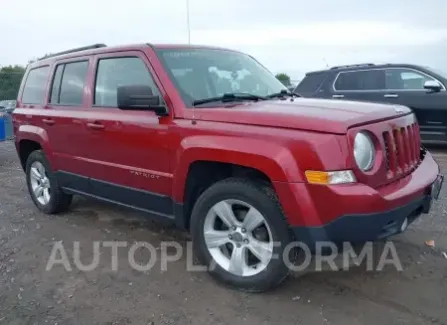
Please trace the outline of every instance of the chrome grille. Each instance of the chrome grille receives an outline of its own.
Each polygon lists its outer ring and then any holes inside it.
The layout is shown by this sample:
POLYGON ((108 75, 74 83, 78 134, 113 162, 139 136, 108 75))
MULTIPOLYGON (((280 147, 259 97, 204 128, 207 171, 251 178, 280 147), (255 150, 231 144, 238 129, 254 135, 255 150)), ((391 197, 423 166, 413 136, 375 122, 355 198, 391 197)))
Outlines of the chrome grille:
POLYGON ((417 123, 414 123, 407 126, 403 126, 396 128, 391 131, 386 131, 382 133, 384 144, 387 174, 387 178, 391 178, 412 172, 420 163, 420 144, 419 129, 417 123))

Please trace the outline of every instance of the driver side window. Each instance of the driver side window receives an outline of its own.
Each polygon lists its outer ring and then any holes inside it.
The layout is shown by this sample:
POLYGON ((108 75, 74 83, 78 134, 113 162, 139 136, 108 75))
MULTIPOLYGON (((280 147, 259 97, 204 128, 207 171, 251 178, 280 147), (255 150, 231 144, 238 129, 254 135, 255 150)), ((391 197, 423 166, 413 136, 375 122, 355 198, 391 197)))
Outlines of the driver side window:
POLYGON ((94 104, 96 106, 117 107, 117 90, 119 86, 134 85, 150 86, 154 95, 160 96, 160 93, 144 61, 137 57, 121 57, 119 58, 113 58, 101 59, 98 61, 96 78, 94 104))
POLYGON ((387 69, 386 72, 386 90, 424 90, 424 82, 431 80, 435 81, 435 79, 427 75, 414 70, 406 69, 387 69))

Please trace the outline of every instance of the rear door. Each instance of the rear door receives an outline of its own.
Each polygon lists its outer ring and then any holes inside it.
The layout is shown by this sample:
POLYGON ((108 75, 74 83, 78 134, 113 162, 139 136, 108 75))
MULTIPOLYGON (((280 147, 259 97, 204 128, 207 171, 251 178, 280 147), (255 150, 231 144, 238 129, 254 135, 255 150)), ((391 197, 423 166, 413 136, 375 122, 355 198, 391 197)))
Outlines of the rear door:
POLYGON ((337 99, 364 101, 374 102, 383 100, 379 95, 381 91, 385 88, 385 71, 381 69, 364 69, 366 70, 344 71, 339 72, 331 86, 332 98, 337 99))
POLYGON ((388 68, 386 71, 386 91, 383 95, 387 102, 405 105, 411 108, 414 112, 418 120, 420 126, 421 134, 424 140, 447 140, 447 96, 445 84, 440 92, 434 92, 424 89, 424 83, 429 80, 434 80, 440 82, 433 77, 423 72, 409 68, 388 68))
POLYGON ((86 158, 91 150, 88 141, 87 127, 82 123, 82 119, 86 112, 87 103, 85 93, 89 91, 86 87, 88 70, 92 60, 90 57, 82 57, 67 60, 58 61, 55 65, 52 77, 48 102, 47 106, 48 112, 48 116, 44 122, 47 125, 51 147, 53 151, 55 167, 58 171, 58 176, 62 186, 85 193, 89 193, 91 189, 88 178, 92 176, 91 171, 91 162, 86 158))

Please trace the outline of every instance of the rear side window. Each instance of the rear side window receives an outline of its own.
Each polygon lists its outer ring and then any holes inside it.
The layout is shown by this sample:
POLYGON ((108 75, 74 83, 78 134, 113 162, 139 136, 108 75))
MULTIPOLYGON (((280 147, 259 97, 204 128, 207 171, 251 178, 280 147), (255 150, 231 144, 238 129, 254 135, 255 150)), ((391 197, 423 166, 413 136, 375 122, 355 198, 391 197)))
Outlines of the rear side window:
POLYGON ((160 95, 159 91, 144 61, 137 57, 122 57, 120 58, 114 58, 100 59, 98 63, 96 78, 95 91, 94 105, 98 106, 117 107, 117 90, 118 86, 135 85, 142 85, 151 87, 154 95, 160 95))
POLYGON ((53 80, 51 94, 50 103, 58 103, 59 101, 60 89, 62 77, 62 73, 64 68, 64 65, 59 65, 56 70, 55 75, 53 80))
POLYGON ((82 106, 84 95, 84 90, 88 68, 88 61, 76 62, 58 65, 53 79, 51 97, 50 102, 54 104, 77 106, 82 106))
POLYGON ((305 77, 298 85, 295 90, 295 92, 300 93, 315 93, 321 86, 325 79, 325 74, 323 73, 313 73, 305 76, 305 77))
POLYGON ((22 102, 25 104, 43 104, 48 76, 49 74, 49 67, 45 66, 31 70, 30 71, 27 77, 24 88, 22 96, 22 102))
POLYGON ((339 73, 334 85, 335 91, 356 91, 377 90, 381 90, 385 89, 385 71, 376 69, 377 70, 369 70, 357 71, 343 72, 339 73))

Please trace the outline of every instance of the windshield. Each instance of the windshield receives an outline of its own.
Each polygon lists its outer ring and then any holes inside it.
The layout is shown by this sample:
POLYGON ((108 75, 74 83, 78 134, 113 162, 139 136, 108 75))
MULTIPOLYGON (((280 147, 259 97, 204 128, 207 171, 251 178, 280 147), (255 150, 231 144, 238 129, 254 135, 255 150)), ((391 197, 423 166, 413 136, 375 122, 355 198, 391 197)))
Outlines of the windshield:
POLYGON ((241 53, 225 50, 203 49, 163 49, 157 51, 164 66, 182 97, 184 102, 187 107, 192 107, 194 102, 199 100, 221 96, 231 93, 244 93, 263 97, 278 93, 288 89, 265 68, 255 60, 249 56, 241 53))

